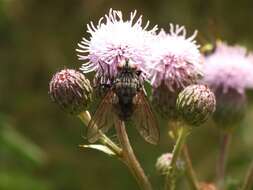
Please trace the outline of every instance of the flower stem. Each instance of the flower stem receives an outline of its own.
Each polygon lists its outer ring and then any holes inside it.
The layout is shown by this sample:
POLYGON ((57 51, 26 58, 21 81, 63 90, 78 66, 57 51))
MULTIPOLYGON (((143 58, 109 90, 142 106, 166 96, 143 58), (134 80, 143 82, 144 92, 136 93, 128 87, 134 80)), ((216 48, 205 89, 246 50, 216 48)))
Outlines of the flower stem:
POLYGON ((185 161, 186 165, 186 173, 188 181, 188 182, 190 185, 192 190, 198 190, 199 188, 199 184, 194 170, 192 166, 191 160, 189 154, 187 145, 185 144, 183 148, 183 157, 185 161))
POLYGON ((252 162, 250 167, 245 178, 243 185, 241 189, 242 190, 251 190, 251 189, 253 186, 253 162, 252 162))
POLYGON ((118 137, 122 147, 123 152, 122 153, 123 158, 126 162, 127 165, 132 173, 136 179, 141 189, 146 190, 152 190, 152 186, 144 172, 134 153, 130 143, 129 140, 125 127, 125 125, 123 121, 118 120, 116 124, 116 129, 118 137))
POLYGON ((217 164, 217 171, 218 187, 220 187, 220 189, 224 189, 226 166, 229 149, 229 147, 232 135, 229 132, 225 132, 225 133, 221 135, 220 148, 220 152, 217 164))
MULTIPOLYGON (((195 172, 192 165, 191 159, 189 155, 187 144, 185 144, 183 148, 183 150, 182 155, 186 165, 186 176, 189 184, 192 190, 199 190, 199 183, 195 172)), ((172 121, 174 122, 170 122, 170 124, 169 124, 172 129, 173 136, 177 138, 178 134, 177 133, 177 128, 181 127, 180 126, 180 122, 176 121, 172 121)))
POLYGON ((187 136, 189 132, 189 129, 186 127, 182 127, 178 129, 178 134, 176 143, 173 149, 172 155, 171 166, 171 171, 167 174, 166 179, 166 189, 169 190, 173 190, 175 187, 175 177, 176 163, 179 157, 186 139, 187 136))
MULTIPOLYGON (((120 158, 122 157, 122 149, 118 146, 109 138, 102 132, 99 129, 100 136, 99 140, 102 144, 106 146, 110 149, 120 158)), ((78 116, 85 125, 88 125, 90 120, 91 120, 91 117, 89 111, 85 111, 78 115, 78 116)))

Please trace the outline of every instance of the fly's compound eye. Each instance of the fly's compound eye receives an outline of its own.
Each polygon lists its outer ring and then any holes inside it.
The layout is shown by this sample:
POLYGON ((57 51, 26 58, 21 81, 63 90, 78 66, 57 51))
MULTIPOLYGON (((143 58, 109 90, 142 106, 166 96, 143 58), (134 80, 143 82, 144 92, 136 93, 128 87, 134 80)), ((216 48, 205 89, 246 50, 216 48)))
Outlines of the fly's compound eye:
POLYGON ((137 70, 136 73, 137 76, 140 76, 142 72, 139 70, 137 70))
POLYGON ((121 62, 117 65, 117 69, 120 70, 123 68, 124 64, 125 63, 121 62))

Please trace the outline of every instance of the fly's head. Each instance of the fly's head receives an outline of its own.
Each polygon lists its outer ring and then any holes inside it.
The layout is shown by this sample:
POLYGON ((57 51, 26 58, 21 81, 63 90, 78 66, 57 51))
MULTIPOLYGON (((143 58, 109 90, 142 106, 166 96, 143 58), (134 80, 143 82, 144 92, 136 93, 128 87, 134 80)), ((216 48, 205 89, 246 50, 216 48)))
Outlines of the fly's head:
POLYGON ((141 73, 140 69, 139 71, 136 64, 132 61, 128 59, 124 59, 123 61, 122 59, 122 62, 118 64, 117 68, 119 75, 125 75, 125 74, 129 75, 133 75, 133 77, 137 76, 138 78, 141 74, 141 73))

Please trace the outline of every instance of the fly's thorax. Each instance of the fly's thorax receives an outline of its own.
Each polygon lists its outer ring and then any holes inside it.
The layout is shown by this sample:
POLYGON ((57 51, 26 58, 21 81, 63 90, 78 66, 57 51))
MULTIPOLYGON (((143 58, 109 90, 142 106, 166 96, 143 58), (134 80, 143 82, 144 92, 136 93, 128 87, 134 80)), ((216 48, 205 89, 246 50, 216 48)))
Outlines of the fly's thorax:
POLYGON ((141 81, 140 81, 138 76, 136 74, 132 73, 123 73, 117 77, 114 83, 114 90, 118 97, 121 98, 121 97, 128 98, 126 97, 130 98, 134 97, 139 90, 141 89, 142 85, 141 81))

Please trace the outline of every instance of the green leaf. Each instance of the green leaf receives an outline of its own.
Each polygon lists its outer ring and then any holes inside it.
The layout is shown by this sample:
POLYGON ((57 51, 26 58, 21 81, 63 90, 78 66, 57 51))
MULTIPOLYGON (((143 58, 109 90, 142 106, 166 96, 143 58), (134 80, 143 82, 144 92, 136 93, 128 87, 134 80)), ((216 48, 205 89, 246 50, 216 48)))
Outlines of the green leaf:
POLYGON ((111 149, 106 146, 98 144, 93 144, 89 145, 79 145, 79 147, 84 148, 94 149, 105 153, 110 156, 114 156, 116 155, 111 149))

